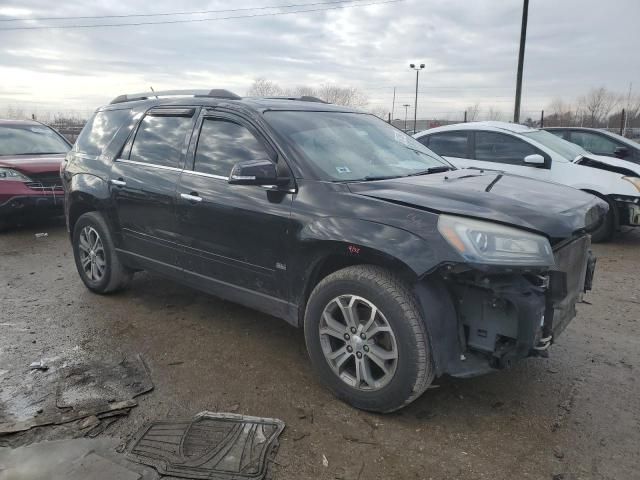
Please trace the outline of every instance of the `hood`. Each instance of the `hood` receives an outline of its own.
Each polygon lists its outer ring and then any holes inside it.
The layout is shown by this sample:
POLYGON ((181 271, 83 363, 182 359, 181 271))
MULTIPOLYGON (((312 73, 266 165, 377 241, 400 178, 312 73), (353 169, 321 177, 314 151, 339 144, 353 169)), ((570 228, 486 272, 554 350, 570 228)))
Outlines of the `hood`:
POLYGON ((29 173, 34 174, 52 172, 58 173, 62 162, 67 154, 63 154, 37 155, 30 156, 28 155, 6 156, 0 156, 0 167, 10 168, 18 171, 28 176, 29 173))
POLYGON ((627 176, 633 176, 640 177, 640 165, 632 162, 614 157, 605 156, 588 153, 577 157, 574 161, 574 163, 617 173, 627 176))
POLYGON ((552 239, 567 238, 580 231, 591 230, 597 227, 608 209, 607 204, 594 196, 566 186, 498 172, 481 172, 463 169, 444 173, 377 181, 349 183, 349 188, 353 193, 439 213, 444 213, 489 220, 541 233, 552 239))

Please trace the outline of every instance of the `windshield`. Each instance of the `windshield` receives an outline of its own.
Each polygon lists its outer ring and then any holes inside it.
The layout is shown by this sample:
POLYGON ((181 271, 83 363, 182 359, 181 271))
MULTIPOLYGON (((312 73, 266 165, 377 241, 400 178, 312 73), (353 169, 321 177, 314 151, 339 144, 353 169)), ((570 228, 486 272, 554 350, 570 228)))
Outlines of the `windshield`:
POLYGON ((55 132, 51 129, 42 125, 4 125, 0 127, 0 156, 19 155, 37 155, 61 153, 65 153, 70 150, 70 146, 55 132))
POLYGON ((579 156, 589 153, 581 147, 573 143, 567 141, 549 132, 541 130, 536 130, 536 131, 520 134, 531 139, 554 151, 569 161, 573 161, 579 156))
POLYGON ((353 113, 295 111, 274 111, 265 113, 265 118, 276 131, 285 138, 299 156, 303 158, 323 180, 343 181, 372 180, 430 173, 455 168, 446 161, 411 137, 400 131, 373 115, 353 113))

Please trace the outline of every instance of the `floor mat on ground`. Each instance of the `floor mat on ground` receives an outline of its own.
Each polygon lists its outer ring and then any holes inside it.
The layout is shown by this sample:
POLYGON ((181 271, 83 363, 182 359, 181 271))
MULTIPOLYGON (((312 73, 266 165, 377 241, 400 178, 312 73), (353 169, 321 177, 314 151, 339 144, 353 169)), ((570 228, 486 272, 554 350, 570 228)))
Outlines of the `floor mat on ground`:
POLYGON ((187 421, 159 421, 151 423, 142 428, 128 445, 128 459, 154 467, 160 474, 193 479, 224 480, 262 479, 266 476, 270 462, 274 459, 278 446, 278 438, 286 426, 282 420, 204 411, 187 421))

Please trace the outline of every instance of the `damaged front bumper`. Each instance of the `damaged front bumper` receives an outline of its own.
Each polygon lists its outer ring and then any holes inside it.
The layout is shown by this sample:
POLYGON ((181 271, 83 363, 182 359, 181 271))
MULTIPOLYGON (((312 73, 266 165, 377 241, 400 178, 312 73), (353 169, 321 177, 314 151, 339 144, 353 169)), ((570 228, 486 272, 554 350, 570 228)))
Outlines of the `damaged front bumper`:
POLYGON ((613 197, 617 210, 617 217, 621 226, 640 226, 640 197, 617 195, 613 197))
MULTIPOLYGON (((440 322, 436 321, 436 336, 430 328, 437 373, 461 377, 475 376, 493 370, 511 366, 517 360, 533 356, 546 356, 548 348, 576 315, 576 304, 582 301, 583 293, 590 290, 595 267, 595 259, 590 250, 590 237, 586 235, 554 247, 555 267, 545 271, 528 270, 523 271, 494 269, 490 271, 481 271, 462 265, 450 267, 443 273, 443 289, 447 291, 452 303, 448 309, 445 304, 442 313, 447 320, 440 322)), ((427 289, 418 289, 423 307, 428 299, 427 289)))

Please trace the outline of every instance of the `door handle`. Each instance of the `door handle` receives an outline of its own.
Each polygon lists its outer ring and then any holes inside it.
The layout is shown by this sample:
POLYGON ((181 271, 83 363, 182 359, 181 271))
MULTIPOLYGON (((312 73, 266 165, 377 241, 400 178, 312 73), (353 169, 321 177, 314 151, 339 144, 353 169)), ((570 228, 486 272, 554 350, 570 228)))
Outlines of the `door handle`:
POLYGON ((110 182, 111 184, 120 187, 122 187, 126 186, 126 181, 125 181, 121 179, 111 179, 110 182))
POLYGON ((185 193, 179 194, 181 198, 188 201, 192 203, 198 203, 203 201, 202 197, 198 196, 196 192, 191 192, 191 194, 183 194, 185 193))

